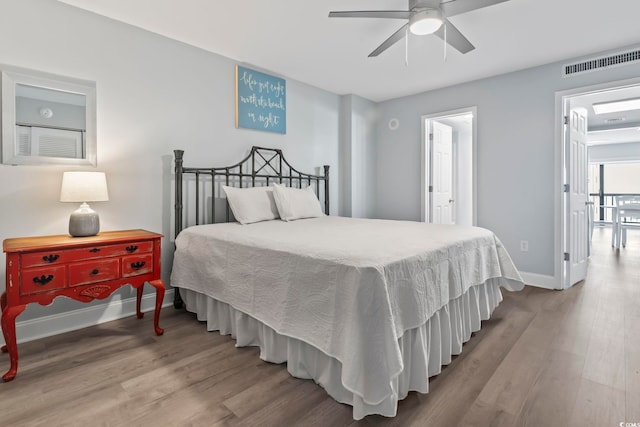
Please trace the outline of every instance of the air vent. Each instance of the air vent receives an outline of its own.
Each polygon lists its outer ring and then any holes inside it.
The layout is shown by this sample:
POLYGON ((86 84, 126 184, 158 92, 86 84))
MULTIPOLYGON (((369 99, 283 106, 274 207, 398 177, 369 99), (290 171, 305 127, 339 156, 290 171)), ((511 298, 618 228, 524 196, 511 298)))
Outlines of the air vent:
POLYGON ((594 71, 616 66, 624 65, 637 62, 640 62, 640 50, 634 50, 604 57, 600 57, 577 63, 565 65, 563 68, 563 77, 566 77, 582 73, 594 71))

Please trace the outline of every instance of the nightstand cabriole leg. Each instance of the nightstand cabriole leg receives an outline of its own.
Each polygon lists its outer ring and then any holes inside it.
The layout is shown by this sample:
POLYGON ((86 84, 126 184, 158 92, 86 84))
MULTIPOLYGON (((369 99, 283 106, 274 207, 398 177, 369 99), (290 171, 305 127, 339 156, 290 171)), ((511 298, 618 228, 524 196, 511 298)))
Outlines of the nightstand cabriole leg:
POLYGON ((141 302, 143 294, 144 284, 144 283, 137 288, 136 303, 136 310, 137 318, 139 319, 143 318, 144 314, 141 310, 141 302))
MULTIPOLYGON (((1 296, 0 297, 0 310, 3 312, 7 305, 7 297, 6 292, 3 292, 1 296)), ((4 353, 8 352, 7 346, 5 345, 3 345, 0 349, 0 351, 4 353)))
POLYGON ((15 320, 17 316, 25 310, 26 305, 20 305, 16 306, 5 307, 2 312, 1 323, 4 337, 6 343, 6 347, 10 357, 10 368, 3 376, 3 381, 7 382, 13 380, 17 374, 18 362, 18 357, 16 337, 16 331, 15 320))
POLYGON ((154 326, 156 335, 162 335, 165 331, 159 327, 159 320, 160 312, 164 298, 165 290, 165 285, 161 279, 149 281, 149 284, 156 289, 156 300, 154 318, 154 326))

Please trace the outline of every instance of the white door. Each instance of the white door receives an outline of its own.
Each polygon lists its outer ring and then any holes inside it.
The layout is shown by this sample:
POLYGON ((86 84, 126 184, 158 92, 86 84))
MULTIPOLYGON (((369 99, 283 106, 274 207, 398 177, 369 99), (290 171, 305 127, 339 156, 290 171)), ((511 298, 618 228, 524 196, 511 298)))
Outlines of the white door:
POLYGON ((569 191, 565 191, 567 207, 565 250, 568 255, 568 266, 565 286, 569 287, 585 278, 587 272, 589 224, 588 217, 590 207, 588 203, 588 183, 587 134, 587 111, 581 107, 569 110, 566 140, 566 175, 566 181, 569 191))
POLYGON ((453 137, 452 127, 433 120, 432 125, 432 169, 432 188, 433 186, 431 209, 431 222, 437 224, 454 224, 453 207, 453 188, 452 183, 453 173, 452 169, 453 163, 453 158, 452 154, 453 148, 453 137))

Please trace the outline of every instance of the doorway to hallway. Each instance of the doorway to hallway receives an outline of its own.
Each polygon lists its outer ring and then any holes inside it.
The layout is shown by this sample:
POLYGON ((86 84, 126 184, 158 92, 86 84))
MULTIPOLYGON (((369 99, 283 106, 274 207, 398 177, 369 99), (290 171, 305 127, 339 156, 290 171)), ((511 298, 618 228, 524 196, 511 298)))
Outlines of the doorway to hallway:
POLYGON ((556 266, 562 280, 562 288, 567 288, 581 281, 586 277, 590 254, 594 248, 590 245, 593 226, 598 219, 612 215, 613 210, 607 214, 606 209, 615 207, 615 199, 605 197, 624 195, 628 190, 605 191, 604 187, 594 191, 595 178, 588 179, 588 173, 594 164, 603 165, 610 163, 629 163, 640 160, 640 78, 627 81, 574 89, 556 94, 557 111, 561 112, 558 123, 562 124, 557 154, 558 176, 561 180, 557 186, 559 206, 556 239, 559 255, 556 266))
POLYGON ((443 224, 476 225, 476 118, 477 114, 475 106, 461 109, 423 116, 422 149, 422 190, 421 217, 424 222, 443 224))

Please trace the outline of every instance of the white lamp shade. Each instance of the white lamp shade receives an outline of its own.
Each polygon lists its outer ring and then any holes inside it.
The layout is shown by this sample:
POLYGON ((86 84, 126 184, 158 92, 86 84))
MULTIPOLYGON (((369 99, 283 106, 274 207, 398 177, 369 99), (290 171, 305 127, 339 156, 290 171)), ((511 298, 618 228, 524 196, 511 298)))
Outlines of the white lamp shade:
POLYGON ((96 202, 109 200, 106 176, 104 172, 88 172, 75 171, 71 172, 64 172, 62 182, 60 197, 60 202, 96 202))

